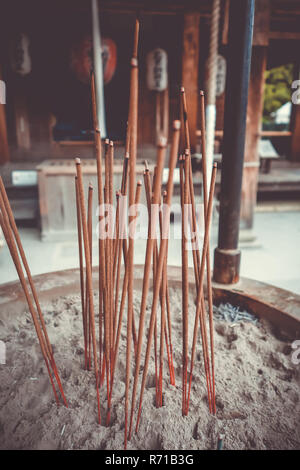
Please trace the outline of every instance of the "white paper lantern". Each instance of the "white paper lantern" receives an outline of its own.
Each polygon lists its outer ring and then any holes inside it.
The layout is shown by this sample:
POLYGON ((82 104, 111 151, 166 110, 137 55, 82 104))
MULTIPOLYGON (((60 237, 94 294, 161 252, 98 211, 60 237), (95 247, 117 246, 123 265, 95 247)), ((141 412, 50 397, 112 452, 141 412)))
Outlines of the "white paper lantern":
POLYGON ((11 66, 14 72, 22 76, 28 75, 31 71, 31 59, 29 51, 29 47, 30 41, 27 35, 21 32, 12 42, 11 47, 11 51, 10 55, 11 61, 11 66))
POLYGON ((160 48, 157 48, 147 54, 147 85, 150 90, 157 91, 161 92, 165 90, 168 85, 167 55, 166 51, 160 48))
POLYGON ((226 61, 224 57, 220 55, 218 55, 217 59, 217 63, 216 84, 216 95, 217 97, 221 96, 224 92, 225 91, 226 75, 226 61))

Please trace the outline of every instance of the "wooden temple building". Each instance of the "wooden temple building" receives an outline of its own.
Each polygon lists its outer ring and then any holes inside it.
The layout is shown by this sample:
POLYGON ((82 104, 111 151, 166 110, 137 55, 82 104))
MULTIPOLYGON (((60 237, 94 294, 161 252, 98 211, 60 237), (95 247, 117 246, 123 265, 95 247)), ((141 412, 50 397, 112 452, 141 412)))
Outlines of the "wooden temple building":
MULTIPOLYGON (((33 206, 41 211, 41 191, 31 172, 46 165, 54 166, 56 176, 66 173, 75 156, 90 159, 94 157, 90 95, 87 62, 92 50, 91 42, 92 26, 91 3, 86 0, 53 0, 49 2, 34 0, 2 0, 0 19, 0 79, 5 83, 6 99, 0 105, 0 170, 19 219, 33 206)), ((168 123, 179 116, 179 91, 182 84, 186 89, 192 150, 199 155, 199 90, 207 88, 211 39, 212 0, 98 0, 101 36, 109 51, 104 77, 105 116, 107 136, 115 142, 117 158, 123 156, 128 106, 129 64, 134 18, 139 15, 141 22, 139 57, 140 86, 139 97, 138 159, 155 159, 157 107, 157 92, 150 89, 147 79, 147 58, 149 53, 158 48, 163 49, 167 54, 168 106, 168 123)), ((267 69, 287 64, 293 64, 294 80, 299 80, 300 2, 296 0, 256 0, 249 89, 242 193, 241 220, 245 227, 251 227, 258 191, 300 191, 300 106, 293 102, 290 121, 286 129, 262 130, 265 75, 267 69), (268 173, 260 171, 260 159, 275 159, 268 173), (259 144, 262 139, 270 142, 274 155, 259 144)), ((217 41, 218 66, 217 77, 215 139, 215 154, 221 156, 224 120, 226 67, 228 43, 229 4, 240 0, 221 0, 218 20, 217 41)))

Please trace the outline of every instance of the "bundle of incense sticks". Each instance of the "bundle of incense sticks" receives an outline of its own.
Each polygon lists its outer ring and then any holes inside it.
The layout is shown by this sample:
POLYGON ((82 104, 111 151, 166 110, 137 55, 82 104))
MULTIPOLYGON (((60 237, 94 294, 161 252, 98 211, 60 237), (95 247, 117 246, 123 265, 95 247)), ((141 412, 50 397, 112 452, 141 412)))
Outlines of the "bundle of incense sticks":
MULTIPOLYGON (((180 89, 181 119, 173 121, 173 129, 170 138, 170 152, 168 164, 168 180, 166 186, 161 186, 167 147, 167 136, 160 135, 157 140, 156 164, 152 173, 145 161, 144 185, 148 214, 148 229, 140 306, 137 319, 134 314, 133 301, 134 273, 134 237, 138 215, 137 208, 141 197, 142 181, 136 181, 138 107, 138 51, 139 21, 136 19, 131 65, 129 109, 121 186, 114 195, 114 143, 107 138, 104 143, 104 163, 102 144, 97 116, 95 83, 93 73, 91 77, 91 92, 96 160, 97 164, 98 242, 99 271, 97 288, 100 308, 95 312, 92 267, 93 225, 93 186, 84 187, 81 160, 76 157, 75 195, 76 205, 84 353, 84 366, 87 370, 94 369, 99 425, 104 411, 100 401, 101 386, 106 390, 106 426, 110 423, 111 411, 122 328, 126 330, 126 361, 124 427, 124 448, 132 437, 133 429, 138 432, 142 413, 144 393, 151 356, 154 355, 156 388, 155 402, 157 407, 164 406, 163 392, 166 381, 165 369, 168 364, 168 378, 171 385, 175 385, 175 372, 172 339, 172 320, 168 279, 168 242, 170 226, 170 209, 172 201, 174 170, 178 163, 180 171, 180 196, 182 212, 181 228, 182 236, 182 360, 181 367, 182 401, 181 414, 187 416, 189 409, 199 327, 209 409, 211 413, 216 413, 213 307, 209 247, 210 229, 217 167, 214 164, 210 183, 207 176, 206 157, 204 92, 200 91, 200 105, 203 179, 204 235, 201 247, 197 221, 194 186, 192 171, 188 113, 184 87, 180 89), (191 242, 194 278, 196 289, 196 305, 192 313, 189 303, 189 277, 188 254, 189 241, 191 242), (151 313, 148 320, 146 314, 152 277, 151 313), (193 323, 193 342, 189 345, 189 328, 193 323), (207 281, 207 305, 204 298, 205 269, 207 281), (179 154, 181 128, 183 151, 179 154), (129 207, 127 222, 124 215, 127 203, 129 207), (115 217, 112 216, 112 207, 116 205, 115 217)), ((48 336, 37 294, 1 177, 0 178, 0 223, 19 276, 34 324, 55 397, 59 404, 55 381, 63 401, 67 405, 48 336), (29 286, 26 281, 22 263, 26 273, 29 286)))
POLYGON ((34 285, 30 270, 11 208, 1 176, 0 177, 0 224, 10 252, 11 256, 16 268, 33 321, 43 357, 45 362, 51 384, 57 405, 60 403, 55 384, 55 380, 65 406, 68 406, 64 393, 60 378, 54 358, 53 350, 48 336, 45 323, 39 301, 37 292, 34 285), (24 269, 27 276, 28 286, 24 272, 24 269))
POLYGON ((148 234, 146 247, 141 300, 137 327, 133 309, 134 253, 134 238, 137 216, 136 206, 140 199, 142 182, 136 180, 138 104, 138 63, 137 59, 139 28, 139 21, 136 19, 131 64, 129 109, 121 186, 114 196, 114 143, 106 138, 104 145, 104 164, 102 157, 103 151, 97 116, 95 83, 93 73, 91 79, 91 89, 97 170, 98 202, 99 208, 98 219, 100 230, 98 234, 99 278, 98 286, 99 298, 99 355, 97 350, 92 278, 92 203, 93 187, 89 184, 86 209, 80 159, 76 159, 77 174, 75 180, 83 329, 85 360, 85 367, 89 369, 93 361, 96 382, 99 422, 101 422, 100 403, 100 388, 105 382, 107 404, 106 425, 109 425, 121 334, 122 328, 126 328, 126 355, 124 448, 132 436, 135 411, 138 411, 134 431, 138 431, 142 410, 144 392, 153 345, 154 349, 156 388, 156 407, 163 407, 164 363, 168 363, 169 383, 175 386, 175 375, 172 339, 172 323, 168 282, 168 240, 170 224, 170 207, 172 202, 174 169, 179 163, 180 173, 180 191, 182 214, 182 416, 188 415, 199 326, 200 330, 209 409, 212 413, 216 413, 215 398, 214 337, 212 292, 209 249, 209 237, 212 214, 215 179, 217 167, 213 166, 212 177, 208 188, 206 160, 204 92, 200 92, 200 104, 203 176, 204 236, 201 248, 196 212, 187 106, 184 87, 180 89, 181 119, 174 121, 170 149, 168 181, 163 192, 162 178, 168 141, 165 136, 158 136, 156 163, 153 174, 145 161, 144 184, 148 213, 148 234), (189 305, 188 245, 189 234, 192 248, 194 275, 197 297, 195 312, 190 312, 189 305), (148 330, 146 330, 146 309, 149 298, 151 275, 153 295, 148 330), (127 193, 129 210, 128 222, 130 229, 127 234, 124 215, 127 193), (207 316, 203 285, 206 267, 208 316, 207 316), (189 325, 194 322, 193 343, 189 346, 189 325), (179 156, 180 132, 183 127, 183 153, 179 156), (115 218, 111 217, 110 208, 116 202, 115 218), (145 349, 143 372, 140 376, 144 343, 145 349), (139 399, 137 395, 140 380, 139 399), (130 385, 133 376, 132 391, 130 385))
MULTIPOLYGON (((81 160, 76 158, 75 192, 77 223, 84 353, 84 367, 88 370, 94 368, 99 425, 103 411, 100 401, 101 386, 106 390, 106 426, 110 423, 111 411, 122 328, 126 330, 126 361, 124 427, 124 448, 131 439, 134 427, 138 431, 142 413, 144 392, 151 356, 154 355, 156 388, 155 402, 157 407, 164 406, 163 392, 166 381, 165 369, 167 364, 170 385, 175 385, 175 372, 172 339, 172 321, 168 280, 168 242, 170 226, 170 209, 172 201, 174 168, 178 165, 180 170, 180 196, 182 212, 181 228, 182 236, 182 349, 181 375, 182 391, 182 416, 188 415, 198 338, 198 331, 200 326, 203 367, 205 373, 209 411, 216 414, 213 306, 209 247, 210 229, 217 167, 214 164, 210 183, 207 175, 205 129, 205 112, 204 93, 200 91, 200 105, 203 179, 204 235, 201 247, 197 221, 194 186, 192 171, 188 113, 184 87, 180 89, 181 119, 173 121, 173 129, 170 138, 170 149, 168 179, 166 187, 161 186, 167 147, 166 135, 158 135, 156 163, 153 174, 145 161, 144 185, 148 214, 148 234, 146 244, 141 300, 138 317, 134 317, 133 298, 134 276, 134 237, 138 215, 137 208, 141 196, 142 182, 136 180, 137 137, 138 115, 138 54, 139 20, 135 22, 133 50, 131 61, 129 109, 121 186, 114 195, 114 143, 107 138, 104 143, 104 164, 102 159, 103 151, 97 116, 95 82, 93 73, 91 77, 91 92, 96 160, 97 164, 98 242, 99 271, 97 288, 100 308, 95 312, 92 271, 93 222, 93 186, 84 187, 81 160), (194 277, 196 289, 196 305, 193 313, 189 305, 189 278, 188 249, 191 241, 194 277), (148 321, 146 315, 152 277, 151 312, 148 321), (193 323, 193 342, 189 345, 189 328, 193 323), (204 285, 206 269, 207 306, 204 297, 204 285), (180 135, 183 128, 181 143, 184 151, 179 154, 180 135), (124 215, 127 202, 129 207, 127 222, 124 215), (116 207, 115 217, 111 217, 114 203, 116 207)), ((55 362, 38 298, 4 186, 0 176, 0 223, 19 276, 34 324, 57 404, 59 400, 54 380, 66 407, 67 404, 55 362), (26 273, 29 286, 26 281, 22 263, 26 273)))

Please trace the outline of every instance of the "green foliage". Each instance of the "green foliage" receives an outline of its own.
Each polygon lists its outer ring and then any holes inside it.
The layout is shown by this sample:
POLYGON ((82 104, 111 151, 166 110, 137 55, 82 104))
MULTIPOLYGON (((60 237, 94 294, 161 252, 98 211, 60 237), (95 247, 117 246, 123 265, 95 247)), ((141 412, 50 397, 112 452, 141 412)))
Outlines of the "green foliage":
POLYGON ((282 105, 291 100, 291 86, 293 79, 293 64, 286 64, 266 71, 265 76, 264 104, 263 117, 263 123, 270 123, 274 120, 271 114, 281 107, 282 105))

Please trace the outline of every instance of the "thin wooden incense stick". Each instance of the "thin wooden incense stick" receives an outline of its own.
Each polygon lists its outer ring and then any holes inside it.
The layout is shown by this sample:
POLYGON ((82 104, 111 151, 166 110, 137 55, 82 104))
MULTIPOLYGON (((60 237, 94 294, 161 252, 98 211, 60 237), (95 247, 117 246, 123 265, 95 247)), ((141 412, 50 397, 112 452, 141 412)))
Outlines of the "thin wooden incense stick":
POLYGON ((130 440, 132 431, 133 417, 138 380, 140 366, 143 335, 147 300, 148 294, 151 269, 151 262, 153 254, 153 249, 155 237, 155 232, 156 220, 158 223, 158 207, 160 199, 161 187, 161 182, 164 165, 166 149, 166 139, 162 137, 159 140, 157 150, 157 171, 154 186, 152 200, 152 206, 155 212, 150 218, 150 223, 148 226, 148 235, 146 247, 143 281, 141 304, 140 308, 138 338, 136 359, 134 380, 131 403, 131 408, 130 423, 128 437, 130 440))
MULTIPOLYGON (((188 171, 190 189, 189 196, 189 201, 191 205, 191 213, 189 218, 191 229, 193 235, 191 241, 194 267, 194 271, 197 294, 198 295, 200 268, 200 257, 198 235, 196 219, 194 188, 192 176, 192 170, 190 154, 190 142, 187 107, 184 87, 181 88, 182 110, 185 132, 185 140, 187 148, 185 152, 186 155, 189 160, 188 171)), ((210 373, 207 369, 209 362, 207 340, 207 335, 205 325, 205 320, 201 320, 200 325, 203 344, 205 354, 204 357, 206 370, 206 374, 208 382, 208 390, 211 390, 210 377, 210 373)), ((200 314, 205 318, 205 304, 203 300, 200 314)), ((211 406, 211 401, 209 400, 210 408, 211 406)), ((202 292, 202 297, 205 297, 202 292)))
POLYGON ((81 217, 80 208, 78 187, 77 180, 77 176, 75 176, 75 182, 76 204, 77 224, 78 240, 79 256, 80 278, 81 301, 82 307, 83 332, 84 336, 84 349, 85 365, 85 369, 87 369, 88 362, 87 347, 87 342, 86 319, 85 303, 84 270, 83 260, 82 243, 82 238, 81 217))
POLYGON ((107 374, 106 378, 108 395, 109 395, 111 362, 111 347, 112 329, 111 294, 111 259, 110 252, 111 242, 110 231, 111 227, 110 222, 110 212, 109 208, 110 204, 110 166, 111 148, 109 139, 105 139, 105 184, 104 191, 105 213, 106 230, 105 245, 105 258, 106 280, 104 320, 105 351, 106 365, 106 370, 107 374))
POLYGON ((110 308, 109 306, 110 312, 110 368, 112 363, 113 350, 114 328, 114 296, 113 273, 113 223, 112 218, 113 196, 113 176, 114 154, 114 145, 112 141, 109 142, 108 163, 108 200, 110 208, 109 219, 109 236, 107 240, 109 248, 108 251, 109 257, 108 261, 109 269, 109 291, 108 289, 110 308))
POLYGON ((182 304, 183 326, 183 361, 182 365, 183 369, 182 371, 183 375, 183 389, 182 412, 183 416, 185 413, 186 401, 187 397, 186 393, 187 379, 188 355, 188 328, 189 306, 189 292, 188 269, 188 222, 189 200, 190 189, 189 182, 189 152, 185 152, 184 169, 184 191, 183 200, 182 225, 182 304))
MULTIPOLYGON (((214 348, 214 333, 213 310, 213 304, 212 291, 211 276, 210 257, 209 240, 208 245, 206 260, 207 278, 207 291, 209 311, 209 321, 210 337, 211 357, 212 379, 212 401, 213 413, 216 414, 215 391, 215 371, 214 348)), ((202 163, 203 185, 204 213, 205 222, 207 219, 207 210, 208 198, 207 194, 208 192, 207 169, 206 146, 205 118, 205 101, 204 92, 200 90, 200 101, 201 123, 201 131, 202 163)))
POLYGON ((96 155, 98 196, 98 207, 99 215, 98 219, 99 225, 98 241, 99 285, 99 373, 101 376, 103 343, 103 292, 106 283, 105 260, 105 243, 101 231, 101 222, 103 218, 103 214, 101 217, 100 207, 101 209, 104 203, 103 196, 102 160, 102 155, 101 138, 99 126, 96 101, 95 80, 94 72, 92 73, 91 80, 91 89, 92 109, 94 132, 95 151, 96 155))
POLYGON ((55 375, 58 386, 59 386, 60 392, 67 407, 67 405, 60 379, 55 362, 51 344, 48 336, 44 320, 39 302, 38 297, 32 278, 31 273, 26 257, 19 234, 15 221, 8 198, 6 192, 3 182, 2 178, 0 176, 0 190, 4 205, 3 208, 6 212, 9 223, 13 234, 25 269, 37 310, 45 340, 46 347, 49 352, 49 357, 51 366, 55 375))
POLYGON ((33 281, 31 273, 26 257, 22 244, 9 201, 7 195, 3 181, 0 175, 0 191, 3 201, 3 211, 5 211, 12 231, 14 235, 15 239, 20 255, 23 264, 26 272, 36 306, 38 314, 40 320, 48 351, 49 351, 49 357, 53 356, 52 348, 47 332, 45 323, 43 317, 36 290, 33 281))
MULTIPOLYGON (((122 248, 124 255, 124 261, 126 260, 127 254, 127 247, 124 243, 125 239, 124 226, 124 199, 127 193, 128 167, 129 155, 126 153, 123 162, 123 170, 122 177, 121 190, 119 194, 118 204, 117 209, 119 209, 118 214, 118 232, 117 237, 118 245, 116 251, 116 259, 114 259, 114 265, 117 265, 116 282, 115 308, 115 315, 117 319, 117 311, 119 295, 119 289, 121 268, 122 254, 122 248), (122 196, 122 207, 120 207, 120 199, 122 196)), ((116 337, 117 331, 115 331, 114 344, 114 355, 115 353, 115 349, 116 337)))
MULTIPOLYGON (((173 374, 171 365, 170 352, 168 341, 166 326, 166 301, 167 279, 167 269, 168 239, 166 248, 165 259, 162 275, 162 280, 160 296, 161 310, 161 320, 160 343, 160 348, 159 381, 157 397, 157 407, 163 406, 163 376, 164 342, 166 343, 166 347, 167 355, 170 377, 170 382, 173 382, 173 374)), ((164 217, 169 217, 169 211, 167 210, 168 206, 165 205, 167 191, 164 191, 163 196, 163 202, 165 206, 160 208, 159 215, 160 236, 161 240, 163 237, 169 235, 163 233, 163 209, 164 211, 164 217)), ((156 240, 157 260, 158 258, 158 251, 157 242, 156 240)))
POLYGON ((95 324, 94 303, 93 296, 92 277, 90 257, 90 250, 88 234, 87 219, 84 197, 83 182, 81 164, 80 158, 75 158, 76 168, 76 172, 78 180, 79 199, 82 217, 83 238, 84 244, 85 258, 87 278, 88 292, 89 303, 90 313, 90 318, 92 325, 91 329, 93 350, 94 368, 96 383, 97 398, 98 414, 98 418, 99 424, 101 423, 100 400, 99 390, 98 385, 98 370, 97 353, 97 349, 95 331, 95 324))
POLYGON ((50 358, 49 357, 49 351, 47 348, 37 317, 26 283, 21 264, 18 258, 17 250, 11 233, 11 229, 7 220, 6 219, 6 213, 4 217, 0 211, 0 226, 2 229, 3 234, 10 252, 11 256, 16 268, 25 297, 27 301, 29 310, 31 314, 42 353, 47 369, 53 391, 57 405, 59 406, 59 399, 57 394, 49 365, 50 358))
POLYGON ((192 219, 191 224, 191 229, 193 237, 191 239, 193 254, 195 277, 196 286, 198 286, 199 279, 200 259, 199 246, 197 226, 196 221, 195 200, 194 191, 194 187, 192 175, 191 154, 190 137, 189 132, 188 115, 185 91, 184 87, 181 87, 182 118, 183 119, 184 127, 185 142, 186 146, 185 153, 187 159, 188 157, 188 164, 189 192, 189 196, 191 207, 191 215, 192 219))
MULTIPOLYGON (((172 336, 172 330, 171 313, 169 297, 168 276, 168 268, 167 270, 168 262, 168 241, 167 239, 166 255, 165 260, 164 273, 166 284, 165 282, 165 287, 164 300, 166 303, 167 320, 169 341, 167 338, 167 329, 166 332, 166 346, 168 350, 168 359, 170 375, 170 383, 175 386, 175 378, 173 360, 172 336)), ((167 191, 164 191, 163 195, 163 199, 164 207, 166 207, 166 201, 167 191)), ((164 216, 170 217, 169 211, 167 209, 167 214, 164 216)))
MULTIPOLYGON (((2 195, 2 191, 1 190, 0 199, 0 224, 19 277, 21 285, 23 289, 33 321, 38 338, 41 350, 47 369, 56 402, 59 406, 59 401, 50 369, 51 366, 59 389, 65 405, 68 406, 54 359, 53 353, 49 350, 45 336, 43 327, 41 328, 39 321, 40 316, 36 311, 33 304, 26 282, 21 263, 18 254, 17 246, 18 245, 22 246, 19 234, 17 240, 18 240, 17 245, 14 237, 14 232, 12 228, 2 195)), ((34 289, 36 299, 37 295, 31 276, 29 281, 32 293, 34 289)), ((22 253, 26 259, 23 248, 21 248, 22 253)), ((45 327, 44 319, 41 323, 45 327)), ((26 267, 29 267, 26 260, 26 267)), ((16 229, 15 221, 14 223, 14 228, 16 229)), ((37 301, 40 309, 40 305, 37 299, 37 301)), ((7 196, 4 188, 5 195, 7 196)), ((41 316, 43 318, 42 313, 41 316)))
MULTIPOLYGON (((137 433, 142 409, 142 403, 149 363, 151 346, 158 303, 163 269, 165 259, 166 245, 166 239, 162 238, 159 251, 159 255, 154 288, 151 313, 149 330, 147 346, 142 381, 140 393, 139 406, 136 427, 136 431, 137 433)), ((170 207, 173 193, 173 175, 176 164, 178 150, 179 140, 180 122, 175 120, 173 128, 172 146, 170 154, 168 182, 166 187, 167 193, 166 204, 170 207)), ((164 221, 165 225, 164 229, 164 233, 168 233, 170 220, 166 219, 164 221)))
POLYGON ((170 304, 169 289, 168 284, 168 280, 167 278, 166 298, 166 306, 167 310, 168 326, 169 343, 170 351, 170 356, 172 375, 172 380, 170 381, 171 385, 175 385, 175 373, 173 357, 173 353, 172 332, 171 311, 170 304))
MULTIPOLYGON (((161 313, 160 318, 160 336, 159 359, 159 365, 158 384, 156 398, 156 406, 161 408, 162 404, 162 399, 163 377, 163 358, 164 352, 165 330, 165 315, 166 317, 165 308, 165 303, 163 298, 165 289, 165 265, 162 271, 162 280, 160 288, 160 309, 161 313)), ((160 241, 163 236, 162 220, 161 203, 160 199, 159 212, 160 241)), ((158 243, 156 239, 155 243, 156 259, 156 265, 158 260, 158 243)))
MULTIPOLYGON (((90 250, 90 254, 91 272, 92 270, 92 222, 93 200, 93 187, 91 183, 89 183, 88 194, 88 213, 87 217, 88 237, 90 250)), ((88 360, 89 370, 91 367, 91 348, 92 336, 91 327, 92 329, 91 311, 89 305, 89 303, 87 303, 87 308, 86 312, 88 312, 88 320, 89 318, 88 325, 89 341, 88 343, 89 347, 88 360)), ((88 295, 86 295, 86 299, 88 300, 88 295)), ((86 281, 86 286, 88 285, 86 281)))
POLYGON ((116 203, 117 207, 116 211, 115 230, 115 244, 113 256, 114 261, 113 264, 113 282, 114 296, 113 319, 113 350, 114 348, 114 343, 116 335, 117 313, 119 294, 120 274, 122 257, 121 256, 121 246, 119 242, 119 214, 120 208, 119 204, 121 192, 117 191, 116 194, 116 203))
POLYGON ((104 302, 104 354, 106 365, 106 380, 107 396, 109 396, 110 390, 111 353, 112 325, 112 314, 111 309, 112 305, 111 300, 111 288, 112 290, 111 281, 112 281, 111 274, 111 255, 110 257, 111 249, 111 219, 110 221, 111 214, 109 209, 110 205, 110 168, 111 148, 109 139, 105 139, 105 143, 104 147, 105 151, 105 176, 104 197, 105 209, 104 213, 105 221, 105 264, 106 278, 104 302))
MULTIPOLYGON (((151 177, 147 162, 145 159, 145 166, 144 177, 146 197, 148 213, 148 238, 151 237, 152 230, 151 225, 151 212, 152 192, 155 180, 153 177, 153 184, 151 184, 151 177)), ((154 352, 155 374, 155 378, 156 402, 158 395, 158 365, 157 342, 157 318, 155 319, 154 334, 154 352)), ((152 278, 153 276, 153 284, 156 277, 156 270, 158 255, 158 251, 157 240, 155 240, 155 244, 153 252, 153 267, 152 271, 153 273, 152 278)))
MULTIPOLYGON (((139 22, 136 18, 135 26, 133 52, 131 63, 130 92, 129 115, 130 142, 129 177, 129 209, 134 204, 135 192, 135 174, 136 168, 137 146, 138 107, 138 62, 137 58, 139 31, 139 22)), ((126 372, 125 395, 125 416, 124 439, 124 448, 127 449, 128 418, 129 396, 130 377, 131 367, 131 346, 132 330, 133 308, 133 273, 134 251, 134 239, 129 235, 128 260, 128 298, 127 321, 127 334, 126 357, 126 372)), ((134 216, 129 216, 129 224, 134 221, 134 216)))
MULTIPOLYGON (((197 305, 194 326, 193 341, 191 357, 191 362, 189 378, 189 388, 187 406, 187 411, 189 407, 190 394, 192 379, 192 375, 194 363, 197 335, 198 325, 198 321, 201 309, 202 287, 203 287, 204 275, 205 262, 206 254, 208 246, 209 234, 209 230, 211 219, 213 201, 215 181, 217 168, 217 164, 214 164, 213 169, 211 182, 209 196, 207 212, 207 220, 204 238, 203 244, 200 275, 198 295, 197 296, 197 305)), ((208 394, 208 398, 210 401, 210 397, 208 394)))
MULTIPOLYGON (((129 265, 130 264, 126 263, 124 280, 122 298, 118 326, 115 346, 114 350, 112 367, 111 382, 110 394, 108 399, 108 403, 107 424, 108 424, 110 420, 110 416, 112 395, 114 380, 115 367, 117 362, 119 342, 121 333, 122 320, 125 303, 127 289, 128 287, 128 275, 129 265)), ((138 181, 136 186, 135 203, 136 207, 140 201, 142 182, 138 181)), ((132 235, 134 235, 136 224, 137 213, 133 222, 132 235)))

